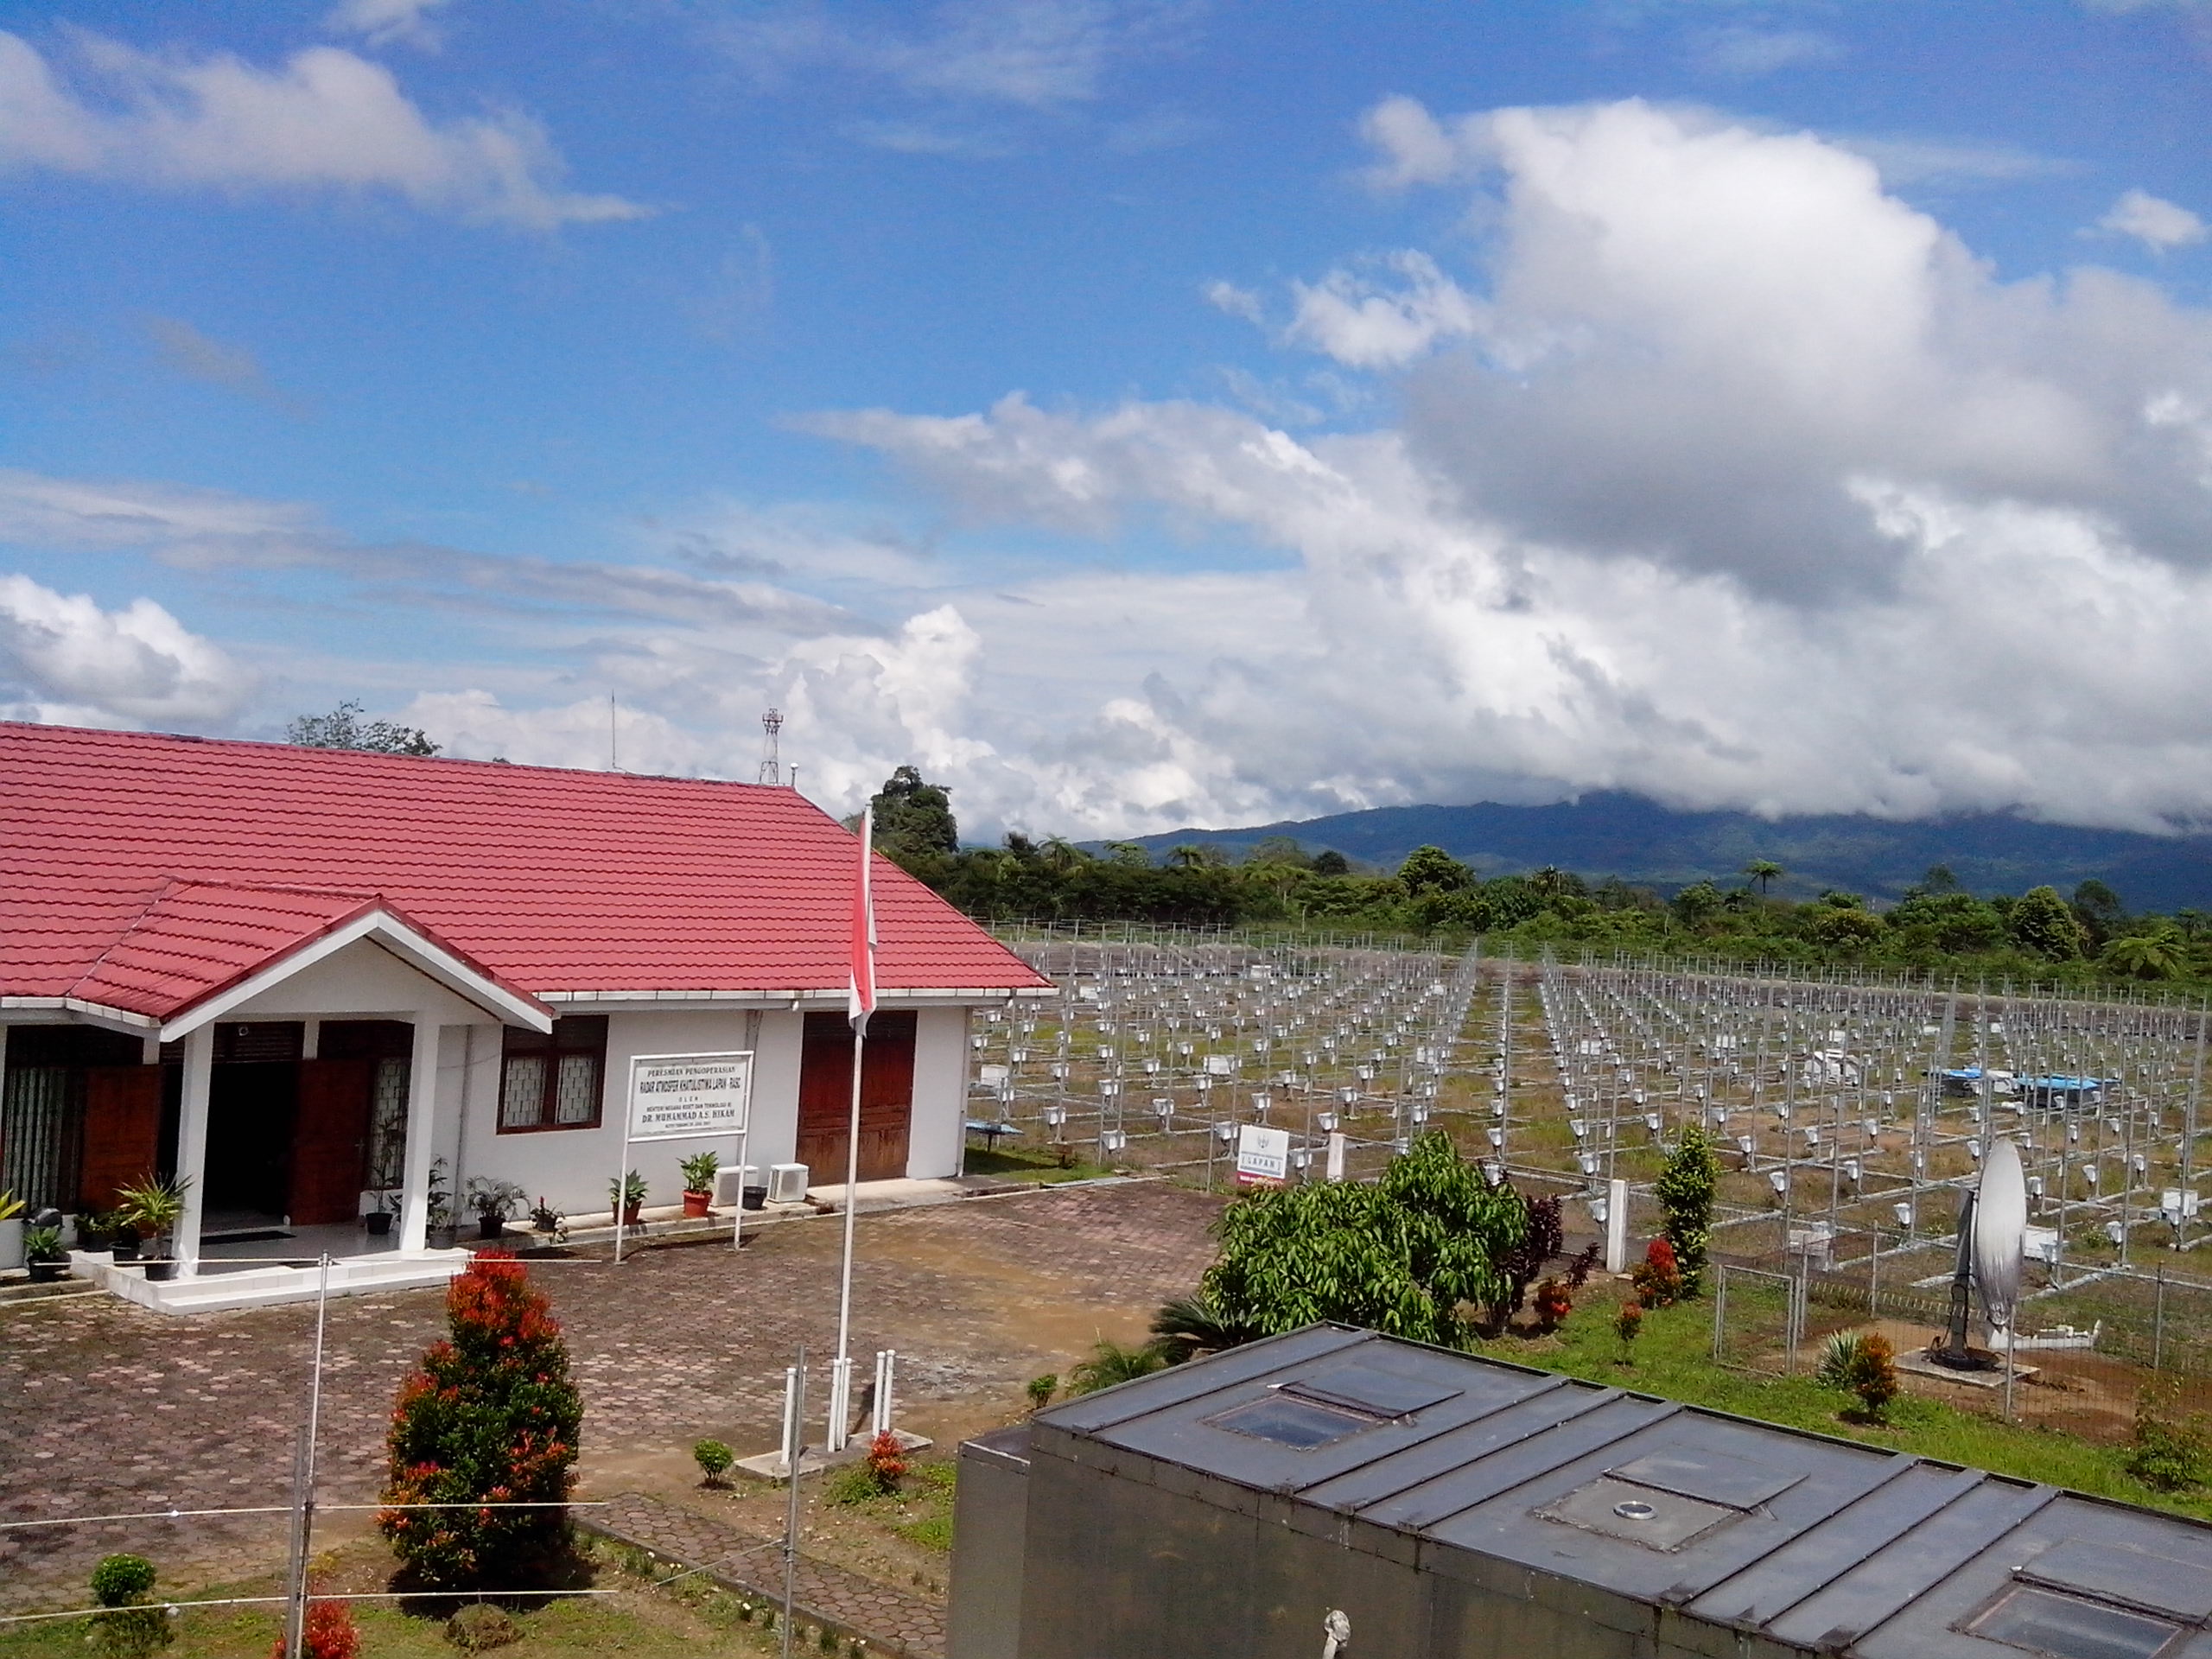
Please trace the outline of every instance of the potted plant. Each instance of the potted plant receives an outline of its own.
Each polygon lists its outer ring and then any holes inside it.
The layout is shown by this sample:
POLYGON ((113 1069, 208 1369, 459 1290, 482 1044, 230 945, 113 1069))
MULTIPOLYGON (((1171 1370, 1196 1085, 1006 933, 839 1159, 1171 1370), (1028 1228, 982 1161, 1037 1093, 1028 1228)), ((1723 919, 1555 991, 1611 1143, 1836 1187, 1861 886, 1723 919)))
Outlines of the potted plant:
POLYGON ((533 1231, 552 1236, 556 1243, 564 1242, 567 1236, 566 1213, 551 1205, 541 1195, 529 1212, 533 1231))
POLYGON ((720 1167, 718 1154, 710 1150, 678 1160, 683 1183, 683 1214, 687 1218, 703 1218, 709 1215, 715 1182, 720 1167))
POLYGON ((512 1183, 482 1177, 471 1177, 466 1189, 467 1204, 478 1218, 480 1240, 494 1241, 503 1237, 506 1221, 522 1206, 527 1196, 523 1188, 512 1183))
POLYGON ((0 1271, 23 1266, 25 1224, 22 1218, 25 1205, 10 1192, 0 1192, 0 1271))
POLYGON ((68 1268, 67 1258, 62 1248, 60 1230, 57 1225, 29 1229, 24 1235, 24 1248, 27 1265, 32 1282, 55 1282, 65 1277, 68 1268))
POLYGON ((647 1184, 640 1173, 634 1169, 609 1182, 610 1210, 619 1216, 621 1224, 627 1229, 640 1226, 642 1208, 648 1193, 647 1184))
MULTIPOLYGON (((104 1234, 113 1260, 119 1262, 137 1261, 140 1255, 141 1238, 137 1227, 119 1207, 97 1216, 98 1230, 104 1234)), ((79 1232, 82 1236, 84 1227, 80 1221, 79 1232)))
POLYGON ((427 1183, 427 1243, 429 1248, 445 1249, 454 1248, 457 1242, 457 1228, 453 1217, 446 1174, 446 1161, 441 1157, 433 1160, 427 1183))
POLYGON ((133 1229, 151 1245, 144 1254, 146 1277, 151 1281, 174 1279, 177 1265, 168 1254, 169 1239, 184 1214, 187 1179, 178 1177, 163 1179, 149 1175, 136 1185, 118 1188, 119 1212, 126 1227, 133 1229))
POLYGON ((395 1221, 400 1193, 389 1189, 377 1189, 369 1194, 371 1207, 362 1216, 369 1236, 389 1236, 395 1221))

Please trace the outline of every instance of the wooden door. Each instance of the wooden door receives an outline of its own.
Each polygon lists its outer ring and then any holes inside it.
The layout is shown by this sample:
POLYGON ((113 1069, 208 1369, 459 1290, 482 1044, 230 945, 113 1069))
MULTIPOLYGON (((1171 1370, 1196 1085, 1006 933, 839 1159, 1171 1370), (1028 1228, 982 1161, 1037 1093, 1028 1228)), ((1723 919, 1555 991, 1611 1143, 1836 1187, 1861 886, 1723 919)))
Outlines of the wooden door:
MULTIPOLYGON (((901 1179, 906 1173, 918 1015, 913 1011, 879 1012, 870 1018, 863 1061, 858 1173, 862 1181, 901 1179)), ((809 1165, 810 1184, 836 1185, 845 1181, 851 1096, 851 1033, 842 1014, 824 1013, 807 1014, 801 1066, 797 1160, 809 1165)))
POLYGON ((339 1224, 352 1222, 358 1214, 359 1196, 365 1178, 372 1076, 376 1062, 369 1058, 301 1062, 288 1211, 294 1225, 339 1224))
POLYGON ((86 1067, 83 1147, 79 1181, 81 1205, 89 1211, 113 1209, 119 1187, 143 1183, 156 1174, 162 1116, 162 1067, 143 1065, 86 1067))

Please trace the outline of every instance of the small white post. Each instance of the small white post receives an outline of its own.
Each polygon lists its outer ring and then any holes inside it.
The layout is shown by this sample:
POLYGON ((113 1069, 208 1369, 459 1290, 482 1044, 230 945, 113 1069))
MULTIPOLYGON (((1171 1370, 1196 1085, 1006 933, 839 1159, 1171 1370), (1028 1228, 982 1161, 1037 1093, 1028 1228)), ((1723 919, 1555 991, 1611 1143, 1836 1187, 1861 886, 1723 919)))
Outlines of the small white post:
POLYGON ((1328 1135, 1326 1145, 1325 1176, 1332 1183, 1345 1179, 1347 1136, 1341 1131, 1332 1131, 1328 1135))
POLYGON ((826 1449, 832 1453, 842 1450, 849 1438, 847 1426, 849 1415, 851 1364, 850 1356, 840 1356, 834 1361, 830 1382, 826 1449))
POLYGON ((794 1366, 786 1368, 781 1468, 786 1478, 791 1478, 802 1452, 803 1423, 799 1369, 794 1366))
POLYGON ((1624 1270, 1626 1264, 1628 1208, 1628 1181, 1616 1178, 1607 1182, 1607 1210, 1605 1262, 1607 1272, 1618 1274, 1624 1270))
POLYGON ((893 1425, 893 1392, 895 1365, 895 1350, 879 1351, 877 1357, 871 1432, 871 1438, 891 1432, 893 1425))
POLYGON ((624 1101, 621 1149, 613 1185, 614 1235, 613 1259, 617 1266, 622 1262, 626 1230, 627 1179, 631 1151, 632 1112, 631 1103, 636 1096, 637 1057, 632 1057, 630 1063, 630 1086, 624 1101))

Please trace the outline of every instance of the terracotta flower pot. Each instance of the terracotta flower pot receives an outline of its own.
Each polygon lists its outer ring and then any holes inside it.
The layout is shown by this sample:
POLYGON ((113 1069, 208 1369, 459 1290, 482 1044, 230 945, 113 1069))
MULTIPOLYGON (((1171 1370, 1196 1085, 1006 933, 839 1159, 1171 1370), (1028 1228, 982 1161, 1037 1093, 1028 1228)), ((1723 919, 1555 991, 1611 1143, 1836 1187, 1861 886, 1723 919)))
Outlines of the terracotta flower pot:
POLYGON ((686 1190, 683 1194, 683 1214, 687 1218, 705 1218, 710 1214, 711 1193, 686 1190))
POLYGON ((625 1205, 622 1213, 622 1225, 626 1229, 637 1228, 641 1225, 642 1202, 625 1205))

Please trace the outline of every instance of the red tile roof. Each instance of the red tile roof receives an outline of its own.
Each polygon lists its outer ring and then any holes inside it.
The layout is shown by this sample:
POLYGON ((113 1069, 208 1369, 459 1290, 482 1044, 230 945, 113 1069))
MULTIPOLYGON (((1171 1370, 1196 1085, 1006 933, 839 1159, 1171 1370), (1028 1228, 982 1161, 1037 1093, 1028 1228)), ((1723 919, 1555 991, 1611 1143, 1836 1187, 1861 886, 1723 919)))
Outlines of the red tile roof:
MULTIPOLYGON (((842 827, 792 791, 766 786, 0 722, 0 996, 73 997, 166 1018, 381 901, 441 944, 527 993, 842 990, 855 847, 842 827)), ((1049 983, 914 879, 879 856, 875 866, 879 981, 885 990, 1042 988, 1049 983)))

